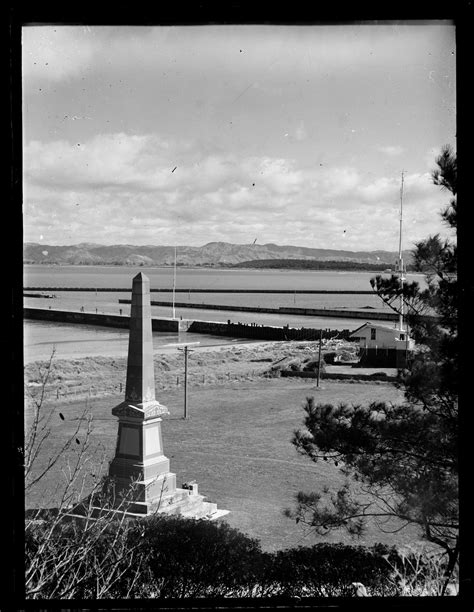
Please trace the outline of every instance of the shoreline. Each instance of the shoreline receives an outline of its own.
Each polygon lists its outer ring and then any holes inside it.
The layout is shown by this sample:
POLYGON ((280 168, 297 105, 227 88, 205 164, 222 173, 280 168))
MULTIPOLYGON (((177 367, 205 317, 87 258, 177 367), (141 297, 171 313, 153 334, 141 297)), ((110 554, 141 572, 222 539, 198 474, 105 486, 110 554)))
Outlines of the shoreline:
MULTIPOLYGON (((308 268, 289 268, 283 267, 279 268, 267 267, 256 268, 254 267, 238 267, 223 265, 200 265, 196 266, 190 265, 177 264, 177 269, 186 270, 208 270, 236 272, 243 271, 256 273, 261 271, 268 272, 295 272, 299 273, 314 272, 354 274, 363 273, 395 274, 393 270, 389 273, 384 270, 368 268, 360 269, 351 269, 339 268, 341 269, 323 268, 314 269, 308 268)), ((67 267, 88 268, 95 267, 116 269, 122 267, 128 269, 136 269, 137 273, 143 269, 173 269, 174 264, 148 265, 138 266, 134 264, 119 263, 117 264, 103 263, 77 264, 64 262, 60 263, 44 263, 23 261, 23 266, 54 267, 67 267)), ((415 271, 408 271, 408 275, 420 276, 424 275, 415 271)))

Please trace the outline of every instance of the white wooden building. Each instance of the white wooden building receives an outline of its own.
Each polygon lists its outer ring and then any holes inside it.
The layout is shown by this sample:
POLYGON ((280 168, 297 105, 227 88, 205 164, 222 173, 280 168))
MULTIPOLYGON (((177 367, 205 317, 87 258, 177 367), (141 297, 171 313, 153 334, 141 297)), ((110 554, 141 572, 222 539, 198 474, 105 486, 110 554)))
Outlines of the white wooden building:
POLYGON ((406 329, 399 329, 398 327, 386 325, 378 323, 366 322, 350 334, 350 338, 354 339, 359 341, 361 359, 360 360, 361 365, 392 367, 404 367, 414 348, 414 340, 410 338, 406 329))

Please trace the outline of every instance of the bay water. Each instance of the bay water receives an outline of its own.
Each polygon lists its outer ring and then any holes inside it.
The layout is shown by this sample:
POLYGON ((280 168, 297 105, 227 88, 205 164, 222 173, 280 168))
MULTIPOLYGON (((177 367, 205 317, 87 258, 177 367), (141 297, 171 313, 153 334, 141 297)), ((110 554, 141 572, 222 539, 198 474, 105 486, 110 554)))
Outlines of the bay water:
MULTIPOLYGON (((176 303, 202 304, 202 308, 175 307, 175 317, 237 323, 255 323, 263 325, 334 329, 357 329, 365 320, 344 318, 344 309, 367 309, 367 321, 372 311, 393 312, 375 295, 341 294, 199 293, 185 291, 174 294, 176 303), (341 318, 246 312, 206 310, 206 304, 253 306, 277 308, 281 306, 304 308, 342 308, 341 318)), ((76 266, 40 265, 24 265, 24 288, 41 287, 50 295, 55 294, 53 298, 24 297, 24 307, 44 308, 129 315, 130 305, 119 303, 119 299, 130 299, 132 279, 139 271, 149 276, 151 289, 173 289, 173 267, 76 266), (98 291, 59 291, 60 287, 95 288, 98 291), (125 292, 101 292, 99 288, 120 288, 125 292)), ((371 272, 218 269, 177 267, 175 288, 196 289, 287 290, 291 291, 332 290, 371 291, 370 280, 377 273, 371 272)), ((57 358, 76 358, 94 355, 127 356, 128 330, 25 320, 24 329, 24 362, 48 359, 54 346, 57 358)), ((198 334, 153 332, 154 351, 167 350, 167 344, 197 341, 203 346, 236 342, 235 338, 219 338, 198 334)), ((152 317, 172 317, 172 307, 152 306, 152 317)), ((151 300, 172 302, 172 291, 157 292, 152 291, 151 300)), ((408 275, 410 280, 416 280, 423 286, 425 277, 419 275, 408 275)))

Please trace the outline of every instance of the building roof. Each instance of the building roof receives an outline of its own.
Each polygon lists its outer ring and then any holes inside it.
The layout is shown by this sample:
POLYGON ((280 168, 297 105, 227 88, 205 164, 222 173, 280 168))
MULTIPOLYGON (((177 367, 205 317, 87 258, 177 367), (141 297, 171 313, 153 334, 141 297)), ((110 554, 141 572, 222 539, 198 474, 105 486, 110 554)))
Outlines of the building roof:
MULTIPOLYGON (((373 323, 368 321, 358 328, 356 329, 351 332, 350 337, 354 336, 355 334, 361 330, 366 327, 381 329, 385 331, 395 331, 399 332, 400 330, 397 328, 392 326, 380 324, 378 323, 373 323)), ((403 334, 403 329, 402 332, 403 334)))

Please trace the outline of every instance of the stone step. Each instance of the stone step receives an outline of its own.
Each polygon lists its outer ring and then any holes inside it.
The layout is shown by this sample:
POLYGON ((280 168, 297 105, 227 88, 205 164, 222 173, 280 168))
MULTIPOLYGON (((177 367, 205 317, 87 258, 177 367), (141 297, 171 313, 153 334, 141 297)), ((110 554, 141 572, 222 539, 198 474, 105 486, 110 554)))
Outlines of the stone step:
POLYGON ((164 496, 161 500, 160 507, 174 506, 177 504, 182 504, 187 503, 189 499, 196 498, 204 499, 204 496, 200 495, 190 495, 190 491, 181 489, 176 489, 171 496, 164 496))
POLYGON ((179 515, 185 518, 194 518, 198 519, 200 518, 209 517, 217 511, 217 504, 212 503, 208 502, 202 502, 199 504, 193 505, 193 507, 188 509, 187 508, 183 508, 179 515))
POLYGON ((158 510, 159 513, 172 514, 179 515, 188 518, 201 518, 210 516, 217 511, 217 504, 205 501, 205 496, 198 494, 191 494, 190 490, 177 489, 173 495, 169 499, 165 498, 162 501, 158 510))
POLYGON ((169 498, 162 499, 159 508, 157 509, 159 513, 184 515, 185 512, 187 516, 192 516, 203 513, 202 508, 203 504, 207 504, 204 500, 204 496, 197 494, 190 495, 188 490, 177 489, 175 493, 169 498))

